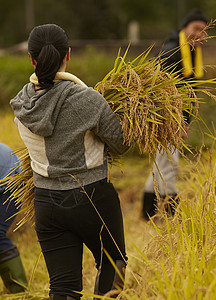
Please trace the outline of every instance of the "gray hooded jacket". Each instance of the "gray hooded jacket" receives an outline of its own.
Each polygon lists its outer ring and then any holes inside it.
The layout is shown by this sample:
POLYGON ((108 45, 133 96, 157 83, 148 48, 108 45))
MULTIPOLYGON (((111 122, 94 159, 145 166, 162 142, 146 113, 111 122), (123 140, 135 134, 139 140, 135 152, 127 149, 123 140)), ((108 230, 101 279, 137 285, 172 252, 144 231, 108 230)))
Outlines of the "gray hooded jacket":
POLYGON ((41 188, 61 190, 73 189, 82 185, 86 185, 107 177, 107 167, 106 158, 104 154, 104 146, 106 145, 113 154, 123 154, 128 148, 123 142, 123 134, 121 125, 119 121, 104 98, 96 91, 92 88, 86 88, 69 81, 57 81, 51 89, 35 92, 33 83, 28 83, 10 103, 15 113, 15 119, 21 136, 29 152, 33 172, 34 186, 41 188))

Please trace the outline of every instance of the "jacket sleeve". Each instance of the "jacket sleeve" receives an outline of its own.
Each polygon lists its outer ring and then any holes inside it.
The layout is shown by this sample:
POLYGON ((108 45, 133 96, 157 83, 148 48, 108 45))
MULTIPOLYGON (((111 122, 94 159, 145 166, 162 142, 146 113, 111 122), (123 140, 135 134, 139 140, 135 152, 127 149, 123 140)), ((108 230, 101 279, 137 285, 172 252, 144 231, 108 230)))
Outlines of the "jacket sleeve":
POLYGON ((97 109, 96 115, 97 115, 96 119, 97 121, 93 129, 92 130, 108 147, 111 152, 111 153, 120 155, 126 152, 129 148, 124 142, 123 136, 123 132, 121 124, 117 117, 113 112, 109 105, 102 95, 101 95, 97 92, 95 92, 94 97, 94 104, 96 111, 97 109))

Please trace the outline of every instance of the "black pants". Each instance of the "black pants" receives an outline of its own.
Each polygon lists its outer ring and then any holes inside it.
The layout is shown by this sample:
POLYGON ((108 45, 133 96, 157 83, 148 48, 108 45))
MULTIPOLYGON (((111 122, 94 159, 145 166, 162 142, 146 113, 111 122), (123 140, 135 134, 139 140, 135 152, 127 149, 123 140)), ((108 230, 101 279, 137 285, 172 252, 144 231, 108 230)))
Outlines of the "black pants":
MULTIPOLYGON (((101 287, 104 293, 111 289, 114 273, 113 267, 103 251, 101 254, 101 246, 100 233, 103 224, 92 204, 81 188, 71 190, 61 191, 50 190, 35 188, 35 218, 36 230, 50 277, 50 294, 66 295, 80 300, 80 295, 74 291, 82 291, 82 266, 83 242, 90 249, 93 254, 98 268, 102 258, 101 281, 101 287)), ((103 227, 101 235, 103 246, 114 260, 123 260, 122 255, 126 260, 124 237, 122 215, 118 195, 111 183, 105 179, 83 187, 92 200, 112 235, 120 250, 120 252, 116 246, 106 229, 103 227)))

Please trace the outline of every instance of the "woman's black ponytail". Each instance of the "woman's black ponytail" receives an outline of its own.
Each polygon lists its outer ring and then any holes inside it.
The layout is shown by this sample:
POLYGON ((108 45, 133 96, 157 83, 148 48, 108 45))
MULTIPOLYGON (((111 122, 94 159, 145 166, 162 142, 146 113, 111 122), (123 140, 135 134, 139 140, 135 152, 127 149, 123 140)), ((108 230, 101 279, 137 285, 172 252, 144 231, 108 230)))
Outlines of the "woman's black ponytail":
POLYGON ((32 57, 37 62, 35 70, 36 76, 37 74, 39 84, 41 88, 49 88, 53 85, 53 81, 57 72, 59 69, 68 50, 68 39, 63 29, 55 24, 48 24, 35 27, 30 34, 28 42, 28 50, 32 57))
POLYGON ((59 53, 56 49, 52 44, 48 44, 43 46, 37 58, 37 64, 35 70, 35 72, 38 78, 38 82, 39 82, 41 88, 45 88, 48 87, 53 84, 53 80, 55 77, 55 75, 60 67, 62 61, 59 53))

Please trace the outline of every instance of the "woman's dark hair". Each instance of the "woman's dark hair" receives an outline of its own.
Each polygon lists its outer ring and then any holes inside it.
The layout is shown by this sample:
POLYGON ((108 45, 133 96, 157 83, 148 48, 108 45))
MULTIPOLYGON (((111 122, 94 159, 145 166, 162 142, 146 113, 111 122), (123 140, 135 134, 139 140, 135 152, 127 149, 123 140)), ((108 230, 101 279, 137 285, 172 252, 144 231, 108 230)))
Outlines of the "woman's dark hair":
POLYGON ((67 35, 63 29, 57 25, 53 24, 46 24, 44 25, 36 26, 31 32, 29 36, 28 43, 28 50, 32 57, 37 63, 35 70, 36 76, 37 74, 39 84, 41 88, 48 88, 53 85, 53 81, 57 72, 58 71, 69 48, 67 35))

